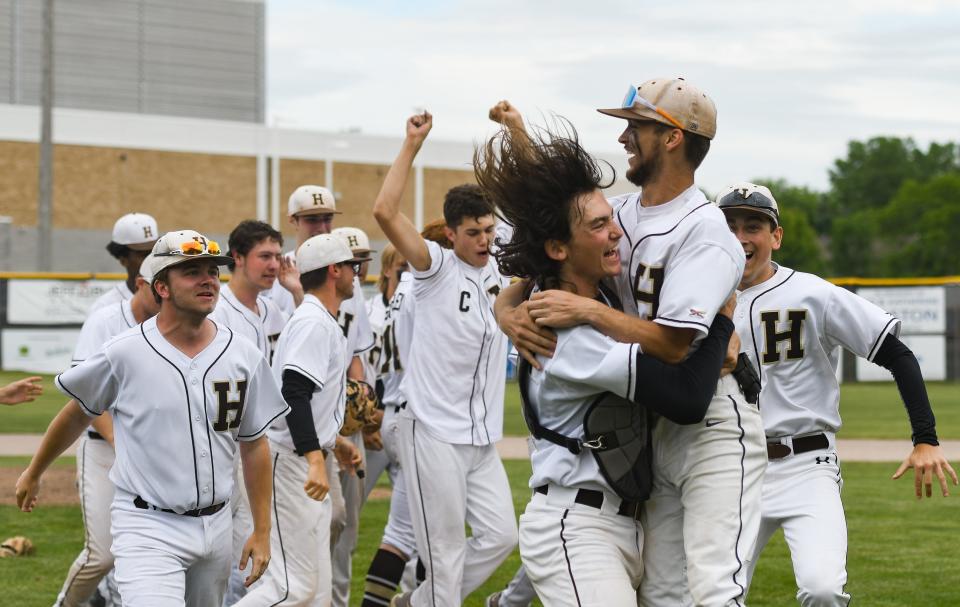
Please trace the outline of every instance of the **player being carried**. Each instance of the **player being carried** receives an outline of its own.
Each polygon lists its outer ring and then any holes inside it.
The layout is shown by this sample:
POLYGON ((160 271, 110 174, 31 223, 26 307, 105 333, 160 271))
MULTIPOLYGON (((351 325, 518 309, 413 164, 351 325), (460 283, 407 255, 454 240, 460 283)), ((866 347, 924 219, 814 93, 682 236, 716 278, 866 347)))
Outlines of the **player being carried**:
MULTIPOLYGON (((522 304, 522 285, 514 285, 497 300, 498 322, 519 349, 535 365, 530 349, 547 356, 552 354, 556 338, 545 327, 561 328, 587 323, 620 342, 639 344, 644 352, 666 362, 679 363, 700 345, 717 313, 739 283, 745 260, 742 248, 729 233, 722 214, 695 185, 694 178, 716 132, 716 110, 711 98, 681 78, 664 78, 629 87, 621 107, 599 111, 627 121, 619 140, 629 154, 626 177, 643 191, 612 198, 615 220, 625 235, 618 245, 623 268, 615 284, 626 314, 593 299, 554 289, 535 294, 522 304)), ((655 485, 644 507, 644 579, 639 592, 639 604, 650 607, 691 604, 713 606, 741 605, 746 591, 746 575, 759 524, 760 491, 766 462, 762 424, 757 406, 747 402, 734 377, 722 376, 703 423, 683 426, 666 419, 657 419, 653 435, 655 485)), ((508 104, 501 109, 503 122, 522 129, 521 115, 508 104)))
POLYGON ((458 605, 484 582, 516 545, 517 531, 509 483, 494 444, 502 436, 504 387, 506 366, 506 337, 497 329, 492 306, 495 297, 507 284, 490 253, 495 225, 493 208, 476 186, 457 186, 447 193, 443 209, 452 250, 425 240, 399 207, 412 164, 432 126, 432 117, 426 112, 406 120, 406 137, 374 204, 374 215, 384 233, 412 268, 417 309, 415 332, 403 385, 408 407, 398 413, 400 452, 416 537, 417 551, 426 568, 426 580, 412 593, 393 598, 392 605, 458 605), (464 523, 471 525, 472 537, 465 537, 464 523))
POLYGON ((804 606, 846 606, 851 599, 845 590, 847 535, 841 496, 842 481, 834 434, 840 429, 839 388, 836 375, 840 346, 891 371, 907 409, 915 447, 893 475, 896 479, 913 467, 916 497, 932 495, 933 476, 937 476, 942 494, 948 496, 947 474, 957 484, 958 479, 939 446, 933 415, 917 359, 898 337, 901 321, 865 299, 813 275, 783 267, 772 261, 772 252, 780 248, 783 236, 777 203, 769 189, 749 182, 728 187, 717 199, 731 230, 743 246, 747 261, 740 285, 736 321, 746 354, 760 375, 762 388, 759 399, 765 428, 769 461, 763 485, 761 526, 750 570, 751 575, 763 548, 776 530, 782 528, 791 554, 798 588, 797 599, 804 606))
POLYGON ((90 418, 108 411, 113 416, 116 460, 109 476, 116 487, 111 513, 116 579, 125 605, 179 604, 194 607, 217 606, 222 600, 230 567, 232 524, 229 508, 224 508, 232 492, 234 457, 239 445, 255 528, 243 551, 241 566, 249 572, 248 585, 260 577, 270 559, 270 465, 268 443, 263 435, 270 423, 289 410, 264 358, 254 345, 208 318, 217 303, 220 285, 218 266, 228 263, 216 243, 189 229, 167 233, 155 243, 152 287, 161 307, 157 316, 117 336, 95 355, 57 377, 57 387, 72 398, 51 423, 32 462, 16 483, 17 506, 28 513, 36 506, 42 472, 86 430, 90 418))
MULTIPOLYGON (((519 379, 525 414, 535 439, 531 455, 533 496, 520 520, 520 548, 523 564, 541 600, 547 605, 628 605, 634 603, 643 572, 643 530, 640 525, 641 502, 649 495, 651 479, 649 409, 678 424, 701 424, 713 396, 733 330, 732 296, 696 352, 679 365, 670 365, 643 354, 636 344, 618 342, 586 324, 559 330, 553 358, 539 357, 540 369, 533 369, 525 359, 520 362, 519 379)), ((603 176, 602 167, 582 149, 571 126, 554 135, 542 129, 528 136, 523 129, 504 129, 475 154, 477 183, 513 227, 512 238, 495 253, 502 273, 525 279, 532 290, 561 289, 618 309, 620 300, 601 280, 621 274, 619 243, 624 236, 601 190, 614 180, 603 176)))

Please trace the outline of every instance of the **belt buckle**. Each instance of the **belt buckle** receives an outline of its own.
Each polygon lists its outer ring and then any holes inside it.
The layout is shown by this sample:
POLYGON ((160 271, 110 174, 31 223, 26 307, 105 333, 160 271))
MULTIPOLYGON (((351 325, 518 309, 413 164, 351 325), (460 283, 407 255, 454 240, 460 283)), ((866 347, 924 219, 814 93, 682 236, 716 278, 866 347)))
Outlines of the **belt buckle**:
POLYGON ((793 454, 793 439, 791 435, 774 439, 767 439, 767 447, 768 459, 781 459, 793 454))

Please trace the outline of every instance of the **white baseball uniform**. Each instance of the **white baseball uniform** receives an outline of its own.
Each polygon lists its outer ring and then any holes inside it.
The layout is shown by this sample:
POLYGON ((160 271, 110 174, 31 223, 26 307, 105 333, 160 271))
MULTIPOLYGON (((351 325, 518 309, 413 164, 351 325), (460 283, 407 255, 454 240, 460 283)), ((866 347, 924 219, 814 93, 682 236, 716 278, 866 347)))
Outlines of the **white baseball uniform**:
MULTIPOLYGON (((228 284, 222 285, 216 308, 210 317, 227 326, 238 335, 246 338, 256 345, 268 362, 272 361, 274 348, 288 316, 280 310, 272 300, 261 295, 256 299, 257 313, 239 301, 228 284)), ((235 485, 230 503, 233 520, 233 545, 234 563, 238 563, 245 543, 253 530, 253 523, 242 475, 242 467, 239 457, 234 460, 235 485)), ((231 566, 230 578, 224 604, 231 605, 238 601, 246 592, 244 581, 247 574, 236 566, 231 566)))
MULTIPOLYGON (((682 605, 742 605, 745 596, 747 572, 759 524, 759 502, 766 457, 762 424, 757 407, 746 403, 733 377, 722 377, 703 424, 684 426, 659 418, 654 433, 654 490, 644 509, 644 579, 639 592, 640 604, 651 607, 682 605)), ((706 334, 717 311, 739 283, 745 261, 743 249, 730 232, 722 213, 693 185, 669 203, 643 208, 639 192, 611 199, 617 221, 625 235, 619 243, 623 269, 616 286, 626 311, 665 326, 694 329, 699 334, 693 345, 706 334)))
MULTIPOLYGON (((71 566, 55 605, 67 607, 82 605, 90 598, 102 577, 112 569, 114 560, 111 553, 110 506, 114 496, 114 489, 108 475, 115 458, 113 447, 95 431, 90 430, 82 437, 77 454, 77 484, 80 495, 80 504, 85 530, 85 546, 71 566)), ((92 313, 83 324, 74 352, 71 366, 78 365, 95 354, 112 338, 137 325, 131 307, 130 298, 100 308, 92 313)), ((113 602, 119 606, 119 597, 113 597, 113 602)))
POLYGON ((409 403, 398 419, 402 467, 407 487, 420 558, 426 569, 426 580, 411 596, 412 605, 457 605, 486 580, 517 543, 517 530, 507 476, 493 443, 501 438, 507 343, 493 316, 494 297, 509 283, 499 272, 492 256, 483 268, 474 267, 459 259, 454 252, 427 241, 431 264, 425 271, 414 271, 414 296, 417 302, 416 329, 402 386, 409 403), (464 523, 469 524, 473 534, 468 540, 464 534, 464 523))
POLYGON ((233 462, 238 440, 248 441, 260 438, 272 421, 289 410, 260 352, 245 339, 240 339, 225 326, 217 325, 214 340, 192 359, 171 344, 159 333, 155 317, 115 337, 97 354, 55 378, 58 389, 76 400, 91 417, 109 410, 114 420, 116 459, 109 475, 115 486, 112 514, 113 551, 118 585, 125 605, 220 605, 225 588, 231 556, 231 516, 224 507, 233 490, 233 462))
MULTIPOLYGON (((296 451, 287 417, 276 419, 268 431, 273 459, 273 525, 271 529, 271 562, 260 583, 239 602, 238 606, 329 604, 331 599, 330 525, 331 507, 329 495, 321 501, 314 500, 303 492, 309 465, 296 451)), ((279 382, 285 371, 293 371, 313 382, 315 387, 309 403, 318 441, 328 460, 333 457, 332 450, 344 416, 346 372, 352 356, 347 347, 347 341, 335 318, 315 296, 308 293, 285 327, 278 341, 273 363, 273 372, 279 382)))
POLYGON ((116 284, 97 298, 91 306, 88 312, 90 314, 101 308, 124 301, 128 301, 132 298, 133 294, 127 285, 125 281, 116 284))
POLYGON ((791 553, 798 587, 797 599, 804 606, 848 605, 851 597, 845 592, 847 536, 841 496, 842 481, 834 438, 841 425, 839 410, 839 386, 836 373, 841 346, 871 361, 887 335, 899 333, 900 321, 867 300, 812 275, 777 266, 773 277, 738 294, 736 322, 742 345, 761 378, 760 406, 768 440, 793 447, 803 441, 822 439, 822 445, 769 460, 763 486, 761 525, 750 573, 766 543, 777 529, 782 528, 791 553))

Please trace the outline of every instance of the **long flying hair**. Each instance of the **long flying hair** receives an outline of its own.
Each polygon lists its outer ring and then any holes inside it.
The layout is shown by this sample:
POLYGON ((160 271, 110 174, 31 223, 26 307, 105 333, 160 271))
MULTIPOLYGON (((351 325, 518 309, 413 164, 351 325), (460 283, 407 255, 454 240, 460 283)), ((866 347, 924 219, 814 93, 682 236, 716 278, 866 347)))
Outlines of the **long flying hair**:
POLYGON ((500 271, 506 275, 531 279, 541 288, 559 287, 561 263, 547 256, 544 245, 549 239, 567 243, 572 238, 571 225, 582 211, 576 201, 582 196, 610 186, 615 180, 615 172, 608 163, 596 160, 581 147, 576 131, 566 119, 558 118, 554 132, 544 129, 535 129, 531 134, 503 129, 474 151, 474 170, 476 179, 488 199, 495 204, 502 218, 514 228, 510 242, 497 241, 499 249, 495 254, 500 271), (604 177, 604 165, 611 171, 609 177, 604 177))

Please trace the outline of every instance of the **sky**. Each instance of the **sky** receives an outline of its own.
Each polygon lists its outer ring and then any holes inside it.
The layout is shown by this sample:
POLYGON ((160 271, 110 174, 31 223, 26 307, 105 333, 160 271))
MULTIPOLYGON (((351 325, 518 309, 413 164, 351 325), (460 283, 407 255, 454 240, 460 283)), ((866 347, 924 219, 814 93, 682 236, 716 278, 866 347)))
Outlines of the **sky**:
POLYGON ((829 187, 828 170, 846 152, 847 142, 882 135, 913 137, 922 148, 932 141, 960 141, 960 0, 811 0, 806 2, 674 0, 669 2, 593 0, 392 0, 267 0, 267 120, 283 127, 402 136, 405 119, 421 107, 435 115, 431 138, 466 142, 479 141, 495 130, 486 117, 488 108, 500 99, 510 99, 531 122, 542 124, 556 114, 571 120, 589 151, 623 157, 620 172, 627 164, 618 140, 624 121, 597 114, 596 107, 618 107, 629 84, 666 76, 682 76, 713 98, 718 108, 718 134, 696 180, 710 193, 736 181, 775 177, 823 191, 829 187))

